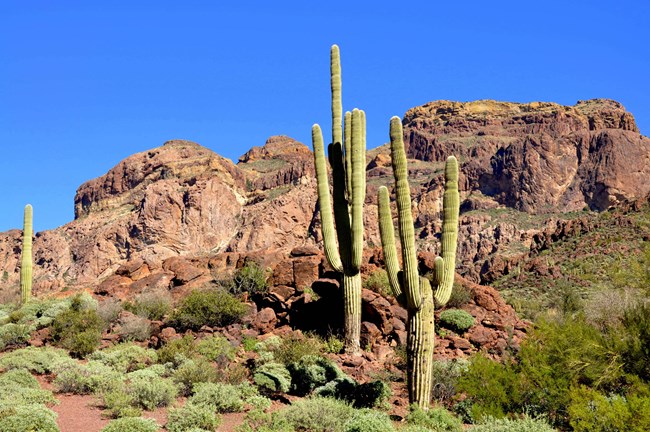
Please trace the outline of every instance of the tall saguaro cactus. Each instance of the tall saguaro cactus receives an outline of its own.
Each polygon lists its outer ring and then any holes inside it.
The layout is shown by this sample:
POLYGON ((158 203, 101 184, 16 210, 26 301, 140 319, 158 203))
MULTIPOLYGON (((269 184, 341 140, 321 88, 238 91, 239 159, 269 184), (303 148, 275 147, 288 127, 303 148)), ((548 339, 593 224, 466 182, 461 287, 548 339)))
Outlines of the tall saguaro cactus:
POLYGON ((390 124, 391 155, 394 175, 400 239, 402 247, 403 270, 399 269, 393 224, 387 187, 381 187, 378 192, 380 235, 390 283, 394 295, 408 312, 407 355, 407 380, 410 403, 425 409, 429 407, 432 382, 432 358, 435 341, 434 314, 434 300, 441 305, 446 304, 449 299, 453 285, 457 242, 459 209, 458 176, 458 163, 453 155, 446 160, 445 171, 446 180, 443 201, 443 219, 441 255, 435 258, 435 274, 432 282, 419 275, 415 242, 407 162, 403 141, 402 123, 399 117, 392 117, 390 124))
POLYGON ((32 257, 33 215, 33 210, 31 204, 26 204, 24 211, 23 242, 22 241, 21 264, 20 281, 21 289, 21 303, 24 304, 30 300, 32 291, 32 257))
POLYGON ((363 207, 366 191, 365 165, 366 131, 365 113, 357 108, 342 115, 340 54, 338 46, 333 45, 331 49, 332 135, 332 141, 328 148, 328 155, 333 177, 333 216, 322 132, 320 126, 316 123, 312 128, 312 134, 322 230, 325 253, 328 261, 333 268, 343 274, 344 323, 345 331, 345 351, 356 355, 360 350, 361 302, 361 280, 360 269, 363 251, 363 207))

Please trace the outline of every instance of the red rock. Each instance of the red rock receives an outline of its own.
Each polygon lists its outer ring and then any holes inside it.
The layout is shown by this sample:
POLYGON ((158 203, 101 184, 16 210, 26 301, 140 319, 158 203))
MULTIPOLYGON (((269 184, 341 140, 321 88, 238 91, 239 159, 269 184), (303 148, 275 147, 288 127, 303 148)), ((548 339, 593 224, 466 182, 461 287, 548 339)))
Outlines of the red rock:
POLYGON ((164 327, 160 332, 159 338, 162 342, 167 343, 172 340, 180 338, 181 336, 177 334, 176 330, 174 328, 170 327, 164 327))
POLYGON ((275 327, 277 323, 277 318, 275 312, 272 308, 264 308, 257 313, 252 323, 253 327, 257 330, 262 334, 271 332, 275 327))
POLYGON ((305 257, 301 257, 293 259, 293 268, 294 282, 293 286, 299 291, 303 291, 306 287, 311 287, 312 283, 319 278, 318 265, 320 261, 320 257, 316 256, 309 256, 305 257))

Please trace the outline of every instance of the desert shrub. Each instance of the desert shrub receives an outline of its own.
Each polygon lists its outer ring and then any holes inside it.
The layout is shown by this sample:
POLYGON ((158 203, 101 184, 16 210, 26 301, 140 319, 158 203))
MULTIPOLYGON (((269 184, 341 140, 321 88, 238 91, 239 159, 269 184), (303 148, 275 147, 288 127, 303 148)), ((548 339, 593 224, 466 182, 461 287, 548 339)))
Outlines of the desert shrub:
POLYGON ((582 386, 571 389, 571 403, 568 409, 570 424, 575 432, 606 432, 613 431, 640 432, 650 430, 650 395, 637 395, 633 394, 626 397, 618 395, 611 395, 607 396, 587 387, 582 386))
POLYGON ((383 269, 379 269, 370 274, 367 279, 365 279, 363 283, 363 287, 370 290, 375 292, 385 297, 392 295, 392 292, 387 272, 383 269))
POLYGON ((156 432, 161 428, 153 419, 136 417, 125 417, 113 420, 100 431, 103 432, 156 432))
POLYGON ((51 332, 51 336, 56 343, 62 347, 70 351, 70 354, 76 357, 85 357, 95 351, 101 340, 101 335, 105 324, 95 309, 87 307, 80 296, 75 296, 71 301, 70 308, 58 314, 52 323, 51 332))
POLYGON ((322 346, 321 342, 316 337, 303 336, 296 333, 291 333, 281 339, 281 342, 277 348, 271 350, 273 353, 275 360, 286 365, 297 362, 302 358, 306 356, 319 356, 322 346))
POLYGON ((339 400, 345 401, 356 408, 370 408, 379 406, 386 402, 390 396, 391 392, 389 385, 379 380, 361 384, 358 383, 353 379, 347 376, 343 376, 335 379, 322 386, 315 389, 314 394, 318 396, 335 398, 339 400))
POLYGON ((38 374, 43 374, 52 372, 55 368, 67 363, 75 363, 64 350, 50 347, 27 347, 4 354, 0 359, 0 368, 6 370, 23 368, 38 374))
POLYGON ((135 404, 147 410, 151 410, 155 408, 169 405, 176 397, 178 393, 178 388, 171 379, 156 377, 139 377, 132 380, 128 385, 129 392, 133 395, 135 404))
POLYGON ((299 431, 322 432, 345 432, 345 422, 352 416, 354 409, 345 402, 329 398, 317 397, 295 401, 290 407, 278 414, 289 423, 294 429, 299 431))
POLYGON ((193 336, 188 334, 180 338, 171 340, 163 345, 157 352, 158 361, 161 363, 171 363, 177 366, 187 359, 194 357, 197 352, 197 344, 193 336))
POLYGON ((228 339, 221 335, 216 334, 209 337, 199 340, 196 345, 197 352, 209 360, 223 366, 227 365, 229 361, 232 361, 235 357, 235 349, 228 339))
POLYGON ((25 345, 29 340, 31 335, 30 330, 30 326, 23 324, 7 323, 7 324, 0 326, 0 351, 10 347, 25 345))
POLYGON ((467 304, 472 300, 472 291, 465 286, 458 283, 454 283, 451 295, 446 305, 449 308, 458 308, 467 304))
POLYGON ((191 404, 188 404, 182 408, 170 409, 166 426, 167 432, 184 432, 190 429, 195 428, 203 429, 207 431, 214 431, 219 425, 221 421, 220 417, 210 408, 191 404))
POLYGON ((44 406, 39 404, 21 405, 0 408, 0 430, 4 432, 60 432, 56 422, 57 414, 44 406))
POLYGON ((114 370, 110 367, 100 362, 91 360, 86 364, 73 363, 61 365, 54 370, 56 377, 53 382, 57 392, 65 393, 86 394, 90 394, 110 389, 119 385, 124 378, 122 374, 114 370))
POLYGON ((437 407, 432 408, 426 411, 413 407, 406 418, 408 424, 427 428, 434 432, 463 432, 463 426, 461 421, 451 413, 443 408, 437 407))
POLYGON ((461 334, 465 332, 474 325, 474 320, 473 316, 464 310, 456 309, 448 309, 441 312, 439 320, 441 326, 449 329, 461 334))
POLYGON ((319 356, 307 355, 302 357, 299 361, 288 364, 287 369, 291 376, 291 385, 290 390, 292 394, 304 396, 310 393, 316 388, 336 379, 345 376, 344 374, 333 361, 319 356))
POLYGON ((327 353, 338 354, 342 352, 345 344, 343 340, 334 335, 330 335, 322 342, 323 350, 327 353))
POLYGON ((0 387, 10 385, 17 385, 21 387, 37 389, 41 387, 36 379, 36 378, 25 369, 13 369, 0 374, 0 387))
POLYGON ((173 326, 183 330, 189 329, 194 330, 198 330, 204 325, 212 327, 219 326, 226 326, 239 320, 247 311, 247 306, 231 294, 221 289, 210 289, 206 290, 195 290, 182 300, 180 305, 172 315, 170 322, 173 326))
POLYGON ((389 416, 387 413, 366 409, 361 410, 355 410, 352 416, 345 424, 344 432, 395 432, 395 429, 389 416))
POLYGON ((230 281, 226 284, 231 292, 236 295, 247 293, 251 295, 262 294, 268 292, 267 277, 267 272, 255 262, 249 261, 241 268, 235 271, 230 281))
POLYGON ((153 365, 127 373, 126 376, 127 379, 148 378, 155 378, 166 377, 171 374, 170 369, 170 365, 153 364, 153 365))
POLYGON ((113 298, 109 298, 98 303, 97 312, 102 319, 106 324, 115 322, 118 318, 120 313, 123 309, 122 304, 119 299, 113 298))
POLYGON ((25 387, 17 383, 9 381, 5 381, 0 387, 0 406, 11 406, 35 404, 54 404, 58 402, 54 397, 51 391, 39 388, 25 387))
POLYGON ((120 325, 118 333, 122 341, 143 341, 148 340, 151 334, 151 325, 149 320, 140 316, 134 315, 129 315, 120 319, 120 325))
POLYGON ((167 291, 151 291, 137 295, 132 303, 128 302, 124 304, 124 309, 125 309, 141 317, 151 320, 161 320, 172 311, 172 302, 171 297, 167 291))
POLYGON ((172 377, 175 383, 179 385, 181 394, 187 396, 191 394, 195 385, 199 383, 214 382, 218 381, 218 373, 213 364, 203 358, 196 358, 192 359, 187 359, 172 373, 172 377))
POLYGON ((125 373, 144 368, 156 362, 158 358, 155 350, 144 348, 132 343, 121 343, 104 350, 93 353, 90 359, 99 361, 119 372, 125 373))
POLYGON ((291 375, 285 364, 274 362, 269 362, 257 367, 253 376, 254 383, 262 389, 267 391, 278 392, 288 392, 291 385, 291 375))
POLYGON ((556 431, 553 427, 549 425, 545 419, 541 418, 532 418, 528 416, 524 416, 519 419, 507 419, 509 418, 497 419, 488 417, 472 428, 471 429, 472 432, 552 432, 556 431))
POLYGON ((455 359, 457 360, 439 361, 433 361, 433 372, 432 399, 441 403, 450 403, 456 392, 457 381, 466 370, 468 366, 468 362, 463 359, 455 359))
POLYGON ((141 415, 142 411, 140 407, 136 406, 135 396, 128 391, 125 383, 121 383, 121 385, 102 392, 100 395, 102 405, 108 411, 108 415, 113 418, 132 417, 137 417, 141 415))
POLYGON ((241 412, 244 407, 245 399, 247 399, 246 390, 243 386, 238 386, 220 383, 198 383, 195 387, 193 396, 189 399, 188 403, 209 407, 215 411, 220 413, 237 412, 241 412))
POLYGON ((646 381, 650 381, 650 303, 641 303, 625 311, 623 317, 624 336, 625 345, 623 349, 624 363, 627 371, 640 377, 646 381))

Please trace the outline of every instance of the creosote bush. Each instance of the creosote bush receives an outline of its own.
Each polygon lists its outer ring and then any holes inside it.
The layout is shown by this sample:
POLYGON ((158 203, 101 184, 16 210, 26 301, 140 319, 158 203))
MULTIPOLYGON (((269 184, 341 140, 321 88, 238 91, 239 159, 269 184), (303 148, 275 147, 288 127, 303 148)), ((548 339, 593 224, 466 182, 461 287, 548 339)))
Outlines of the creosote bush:
POLYGON ((557 431, 542 418, 535 419, 527 416, 522 417, 524 418, 516 419, 503 419, 487 418, 471 429, 472 432, 552 432, 557 431))
POLYGON ((463 432, 463 426, 461 421, 451 413, 443 408, 437 407, 432 408, 427 411, 422 410, 413 406, 406 419, 409 425, 424 427, 434 432, 463 432))
POLYGON ((35 373, 40 374, 50 373, 63 364, 75 363, 64 350, 58 348, 48 347, 27 347, 4 354, 0 359, 0 369, 6 370, 23 368, 35 373))
POLYGON ((31 405, 20 405, 8 407, 0 407, 0 430, 4 432, 31 432, 35 431, 42 432, 58 432, 60 431, 56 423, 57 414, 44 406, 39 404, 33 404, 31 405))
POLYGON ((185 432, 193 428, 203 429, 207 431, 213 431, 218 427, 221 422, 220 418, 212 409, 208 407, 190 404, 186 404, 183 408, 174 408, 170 409, 166 426, 167 432, 185 432))
POLYGON ((235 271, 231 280, 226 283, 231 293, 238 295, 245 293, 247 293, 252 296, 266 293, 268 292, 267 273, 262 267, 253 261, 249 261, 241 268, 235 271))
POLYGON ((133 302, 126 302, 123 308, 143 318, 151 320, 161 320, 172 311, 172 301, 171 297, 167 291, 157 290, 159 291, 151 291, 142 293, 136 296, 133 302))
POLYGON ((83 358, 95 351, 99 345, 101 340, 101 336, 105 323, 95 309, 96 303, 91 306, 85 302, 82 296, 77 295, 72 298, 69 309, 57 315, 52 324, 51 331, 51 335, 54 341, 60 346, 68 350, 72 356, 83 358))
POLYGON ((197 290, 193 291, 181 301, 181 303, 171 317, 170 324, 179 329, 184 330, 198 330, 204 325, 212 327, 223 327, 237 322, 248 310, 247 306, 234 296, 223 289, 212 288, 205 290, 197 290))
POLYGON ((441 312, 439 320, 441 326, 449 329, 461 334, 465 332, 474 325, 474 320, 473 316, 464 310, 456 309, 449 309, 441 312))

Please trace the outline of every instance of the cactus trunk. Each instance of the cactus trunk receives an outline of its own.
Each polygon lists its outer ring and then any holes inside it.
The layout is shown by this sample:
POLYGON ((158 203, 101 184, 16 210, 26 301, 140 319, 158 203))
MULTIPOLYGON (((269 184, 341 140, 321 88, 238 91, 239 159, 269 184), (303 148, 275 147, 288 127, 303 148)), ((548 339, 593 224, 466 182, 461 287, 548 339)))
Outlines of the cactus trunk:
POLYGON ((32 282, 33 278, 32 271, 32 242, 33 230, 32 226, 33 220, 33 213, 32 206, 28 204, 24 210, 24 217, 23 236, 21 258, 20 285, 21 285, 21 304, 25 304, 30 300, 32 292, 32 282))
POLYGON ((345 346, 345 351, 349 353, 356 353, 360 352, 361 302, 361 292, 362 284, 360 272, 350 276, 344 274, 343 279, 344 316, 345 346))
POLYGON ((325 253, 327 260, 336 271, 343 273, 344 329, 346 353, 356 354, 360 353, 361 297, 361 286, 360 269, 363 253, 363 207, 366 191, 365 166, 365 114, 358 109, 342 114, 340 52, 335 44, 331 50, 332 135, 332 142, 328 147, 328 157, 332 169, 333 185, 333 197, 331 201, 322 132, 318 125, 313 126, 312 131, 319 203, 325 253))
POLYGON ((434 307, 432 290, 428 280, 422 278, 421 292, 422 298, 422 304, 420 308, 409 313, 407 335, 407 382, 410 402, 425 410, 429 407, 433 376, 433 355, 435 340, 434 307))

